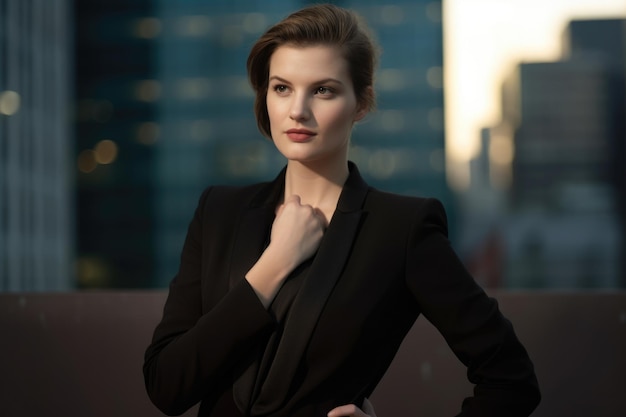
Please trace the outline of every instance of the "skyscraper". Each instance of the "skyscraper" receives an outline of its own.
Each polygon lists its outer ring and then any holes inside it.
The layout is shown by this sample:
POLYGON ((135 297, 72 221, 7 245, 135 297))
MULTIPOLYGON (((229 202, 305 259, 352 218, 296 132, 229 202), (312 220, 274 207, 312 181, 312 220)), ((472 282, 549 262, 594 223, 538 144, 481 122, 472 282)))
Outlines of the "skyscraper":
POLYGON ((624 285, 619 281, 626 271, 620 269, 619 261, 626 237, 623 226, 624 212, 624 151, 626 144, 624 117, 625 113, 624 21, 599 20, 595 21, 573 21, 564 35, 566 54, 561 61, 521 64, 505 84, 504 92, 503 125, 512 128, 515 151, 512 167, 511 203, 514 213, 509 229, 509 252, 511 260, 508 279, 515 284, 558 287, 610 287, 624 285))
POLYGON ((81 288, 104 287, 142 287, 150 285, 154 269, 155 256, 153 240, 154 220, 153 190, 156 182, 153 171, 153 144, 156 137, 156 103, 160 97, 159 84, 156 78, 154 37, 159 33, 158 21, 154 17, 154 0, 121 1, 117 0, 76 0, 74 4, 75 24, 75 93, 76 97, 75 122, 75 166, 77 193, 77 285, 81 288))
POLYGON ((619 257, 621 261, 621 286, 626 288, 626 166, 624 162, 626 158, 626 19, 602 19, 600 20, 578 20, 571 22, 566 33, 566 37, 569 41, 569 56, 581 59, 600 59, 605 63, 611 85, 610 97, 612 113, 612 124, 607 126, 613 139, 612 147, 612 159, 610 168, 614 193, 617 207, 622 239, 621 251, 619 257))
POLYGON ((72 262, 74 247, 73 240, 73 200, 70 164, 72 138, 68 114, 71 87, 69 83, 71 55, 69 51, 71 42, 69 4, 66 0, 47 2, 28 0, 0 0, 0 291, 48 291, 69 289, 73 284, 72 262))
POLYGON ((512 190, 514 202, 517 206, 559 204, 566 186, 593 184, 610 186, 612 176, 610 171, 613 139, 610 130, 611 122, 611 83, 604 63, 595 60, 573 59, 551 63, 526 63, 519 66, 520 102, 520 124, 515 136, 515 158, 513 162, 513 183, 512 190))
MULTIPOLYGON (((77 0, 78 28, 79 116, 84 105, 86 118, 78 121, 78 150, 89 163, 79 177, 80 245, 83 282, 113 286, 166 285, 176 271, 186 229, 202 189, 210 184, 242 184, 273 178, 286 162, 257 130, 253 112, 253 93, 247 81, 245 62, 252 43, 270 25, 310 2, 300 0, 282 1, 191 1, 146 0, 134 2, 77 0), (111 163, 97 163, 98 145, 115 143, 118 155, 111 163)), ((390 191, 439 197, 446 204, 453 224, 454 208, 445 177, 441 1, 406 0, 402 1, 334 1, 338 5, 355 9, 370 25, 383 50, 377 81, 378 110, 355 128, 351 156, 371 184, 390 191)))
MULTIPOLYGON (((184 6, 164 0, 159 3, 157 14, 162 24, 158 55, 163 98, 159 103, 160 138, 155 144, 155 169, 159 180, 155 190, 158 264, 158 283, 163 286, 174 274, 187 225, 202 188, 215 183, 238 184, 273 178, 285 162, 270 143, 258 133, 252 110, 254 95, 247 81, 245 62, 250 48, 258 36, 271 24, 308 3, 304 1, 276 2, 250 1, 239 9, 223 2, 190 2, 184 6)), ((355 161, 372 185, 394 192, 435 196, 445 201, 452 218, 453 208, 445 177, 445 159, 443 125, 442 47, 441 2, 434 1, 337 1, 338 5, 356 10, 369 24, 383 51, 376 87, 378 95, 378 110, 357 126, 353 135, 350 158, 355 161)))

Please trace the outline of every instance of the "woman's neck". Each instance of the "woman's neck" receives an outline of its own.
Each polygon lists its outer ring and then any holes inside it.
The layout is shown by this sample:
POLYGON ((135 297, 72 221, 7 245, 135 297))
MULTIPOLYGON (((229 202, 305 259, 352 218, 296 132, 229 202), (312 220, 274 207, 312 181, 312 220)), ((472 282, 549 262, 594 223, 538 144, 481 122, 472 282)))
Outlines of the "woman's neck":
POLYGON ((292 195, 297 195, 300 197, 302 204, 308 204, 321 210, 326 216, 329 221, 335 209, 344 184, 349 174, 348 166, 346 161, 333 164, 316 165, 312 164, 305 164, 295 161, 289 161, 287 167, 285 182, 285 197, 292 195))

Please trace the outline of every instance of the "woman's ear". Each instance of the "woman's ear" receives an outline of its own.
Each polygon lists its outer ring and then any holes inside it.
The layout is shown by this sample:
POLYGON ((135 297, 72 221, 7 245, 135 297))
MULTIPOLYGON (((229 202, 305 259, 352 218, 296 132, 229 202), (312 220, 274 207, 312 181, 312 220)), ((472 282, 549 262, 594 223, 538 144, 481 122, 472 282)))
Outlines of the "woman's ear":
POLYGON ((365 106, 360 107, 362 108, 357 109, 357 111, 354 118, 354 122, 357 122, 361 120, 366 116, 369 111, 368 110, 365 106))
POLYGON ((373 102, 373 97, 374 93, 373 88, 370 86, 366 88, 364 96, 365 98, 361 100, 357 105, 357 110, 355 115, 354 122, 360 121, 369 113, 371 105, 369 104, 373 102))

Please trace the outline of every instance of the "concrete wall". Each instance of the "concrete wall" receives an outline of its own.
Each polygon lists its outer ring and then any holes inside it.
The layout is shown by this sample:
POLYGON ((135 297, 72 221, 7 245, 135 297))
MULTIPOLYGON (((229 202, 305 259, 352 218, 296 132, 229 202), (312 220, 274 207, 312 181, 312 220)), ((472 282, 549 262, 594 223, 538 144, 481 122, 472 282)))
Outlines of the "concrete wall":
MULTIPOLYGON (((52 415, 77 416, 161 416, 145 395, 141 370, 144 350, 159 319, 166 294, 161 291, 149 292, 89 292, 42 294, 0 294, 0 415, 22 417, 52 415)), ((626 292, 606 293, 501 293, 491 294, 498 299, 502 310, 511 320, 535 363, 544 399, 533 417, 569 416, 622 417, 626 412, 626 292)), ((413 416, 450 417, 459 412, 462 399, 471 393, 471 385, 466 381, 464 368, 454 357, 441 337, 429 323, 420 317, 407 337, 390 369, 371 399, 379 417, 413 416)), ((196 415, 193 409, 184 416, 196 415)))

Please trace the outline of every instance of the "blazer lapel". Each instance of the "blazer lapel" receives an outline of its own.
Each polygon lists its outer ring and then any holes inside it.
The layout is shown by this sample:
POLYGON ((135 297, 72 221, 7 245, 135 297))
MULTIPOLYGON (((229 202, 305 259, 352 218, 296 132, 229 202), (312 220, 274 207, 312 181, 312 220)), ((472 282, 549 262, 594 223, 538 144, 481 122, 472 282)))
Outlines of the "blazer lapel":
POLYGON ((256 207, 245 212, 240 220, 236 239, 233 248, 232 259, 237 261, 232 262, 230 268, 229 279, 231 289, 238 282, 245 277, 245 275, 256 262, 266 246, 271 228, 274 210, 267 207, 256 207))
MULTIPOLYGON (((231 288, 244 278, 246 274, 256 262, 269 242, 270 231, 275 215, 275 209, 283 193, 285 169, 284 168, 275 180, 265 185, 253 198, 248 206, 239 219, 230 265, 229 278, 229 284, 231 288)), ((245 414, 249 408, 260 362, 252 357, 252 362, 246 365, 239 375, 236 374, 233 389, 233 399, 240 411, 245 414)))
POLYGON ((294 301, 274 360, 252 409, 254 415, 267 413, 282 405, 289 394, 296 370, 327 300, 342 272, 348 258, 362 218, 362 207, 369 188, 360 176, 356 167, 350 163, 350 175, 344 186, 335 212, 308 273, 294 301))
POLYGON ((229 280, 231 289, 239 281, 245 277, 245 275, 256 262, 269 242, 269 237, 275 214, 275 210, 284 189, 284 180, 285 170, 284 168, 275 180, 265 185, 253 198, 248 209, 241 215, 234 244, 230 266, 229 280))

